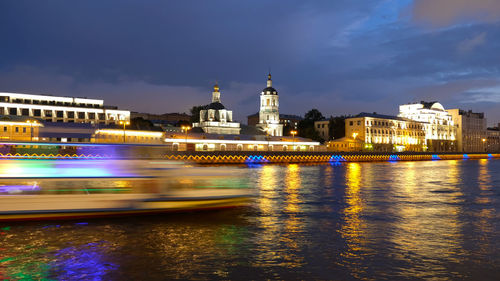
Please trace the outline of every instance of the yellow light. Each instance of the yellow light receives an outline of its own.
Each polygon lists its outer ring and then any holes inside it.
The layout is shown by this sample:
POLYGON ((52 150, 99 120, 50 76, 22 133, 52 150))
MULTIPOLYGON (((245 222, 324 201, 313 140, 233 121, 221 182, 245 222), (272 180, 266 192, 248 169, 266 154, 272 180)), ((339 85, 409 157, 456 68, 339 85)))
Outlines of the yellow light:
POLYGON ((358 133, 353 133, 352 135, 355 140, 358 135, 358 133))
MULTIPOLYGON (((139 131, 133 131, 127 130, 125 135, 132 136, 139 136, 156 137, 160 137, 164 134, 161 132, 139 131)), ((96 131, 96 134, 106 134, 119 135, 123 135, 124 130, 112 129, 101 129, 96 131)))

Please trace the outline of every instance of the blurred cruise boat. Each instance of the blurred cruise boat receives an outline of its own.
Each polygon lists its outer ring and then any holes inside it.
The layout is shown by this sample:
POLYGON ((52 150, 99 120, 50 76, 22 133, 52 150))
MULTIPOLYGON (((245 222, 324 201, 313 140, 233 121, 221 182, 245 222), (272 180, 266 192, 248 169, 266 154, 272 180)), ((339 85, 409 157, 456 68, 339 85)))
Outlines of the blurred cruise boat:
POLYGON ((218 167, 195 167, 177 162, 146 160, 80 160, 71 159, 67 160, 0 160, 0 221, 11 220, 29 220, 113 216, 215 209, 245 206, 251 202, 256 193, 247 185, 238 168, 218 167))

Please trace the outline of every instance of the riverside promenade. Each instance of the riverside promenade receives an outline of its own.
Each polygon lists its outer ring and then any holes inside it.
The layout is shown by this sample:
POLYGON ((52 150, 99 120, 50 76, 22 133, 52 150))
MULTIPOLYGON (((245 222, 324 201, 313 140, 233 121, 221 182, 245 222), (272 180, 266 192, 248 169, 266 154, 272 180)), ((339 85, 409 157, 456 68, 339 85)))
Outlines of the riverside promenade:
POLYGON ((317 151, 302 152, 296 151, 196 151, 192 150, 184 151, 173 151, 164 145, 127 144, 63 143, 8 142, 0 145, 0 159, 106 159, 110 158, 117 159, 160 159, 173 160, 203 164, 235 164, 258 163, 320 163, 355 162, 403 161, 448 160, 487 159, 500 158, 500 152, 468 153, 446 152, 402 152, 398 153, 380 152, 339 152, 317 151))
POLYGON ((236 152, 230 151, 215 151, 211 152, 191 151, 183 152, 171 152, 166 154, 165 158, 171 160, 189 161, 191 162, 209 164, 218 163, 222 164, 241 163, 321 163, 344 162, 367 162, 390 161, 415 161, 438 160, 456 160, 500 158, 500 153, 468 153, 446 152, 414 152, 392 153, 370 152, 283 152, 261 151, 240 151, 236 152))

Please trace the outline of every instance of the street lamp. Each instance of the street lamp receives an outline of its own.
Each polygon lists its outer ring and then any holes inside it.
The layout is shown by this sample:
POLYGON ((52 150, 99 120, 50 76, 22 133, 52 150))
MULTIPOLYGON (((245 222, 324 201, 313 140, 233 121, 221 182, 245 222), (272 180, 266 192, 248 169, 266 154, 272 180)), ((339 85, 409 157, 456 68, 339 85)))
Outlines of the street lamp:
POLYGON ((131 122, 127 121, 122 120, 118 122, 120 123, 118 124, 123 125, 123 141, 125 144, 126 140, 126 135, 125 131, 126 133, 125 129, 126 125, 129 125, 130 123, 131 122))
POLYGON ((487 151, 487 148, 485 144, 486 143, 486 139, 484 138, 482 139, 484 150, 485 151, 487 151))
POLYGON ((35 120, 31 121, 33 120, 27 120, 26 122, 30 124, 30 142, 32 142, 33 138, 33 124, 37 124, 37 121, 35 120))
POLYGON ((270 134, 271 128, 267 127, 265 128, 266 134, 266 138, 268 142, 268 146, 267 149, 269 152, 270 148, 270 136, 269 138, 270 134))
POLYGON ((292 136, 292 147, 294 151, 295 149, 295 136, 298 132, 295 130, 291 130, 290 133, 292 136))
POLYGON ((186 151, 188 150, 187 147, 187 136, 188 132, 191 128, 190 126, 186 125, 185 126, 181 126, 181 128, 185 133, 185 137, 186 151))

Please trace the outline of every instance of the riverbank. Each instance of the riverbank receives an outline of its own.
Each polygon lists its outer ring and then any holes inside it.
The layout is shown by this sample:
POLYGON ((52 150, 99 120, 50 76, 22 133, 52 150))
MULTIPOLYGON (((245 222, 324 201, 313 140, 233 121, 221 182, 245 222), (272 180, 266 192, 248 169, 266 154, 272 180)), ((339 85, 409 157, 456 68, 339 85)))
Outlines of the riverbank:
POLYGON ((211 164, 215 163, 228 164, 236 163, 240 164, 245 163, 315 163, 338 162, 367 162, 390 161, 418 161, 441 160, 487 159, 500 158, 500 153, 464 153, 466 154, 445 152, 439 153, 350 153, 314 152, 270 152, 256 151, 254 152, 179 152, 169 153, 165 155, 166 159, 192 162, 206 164, 211 164))

